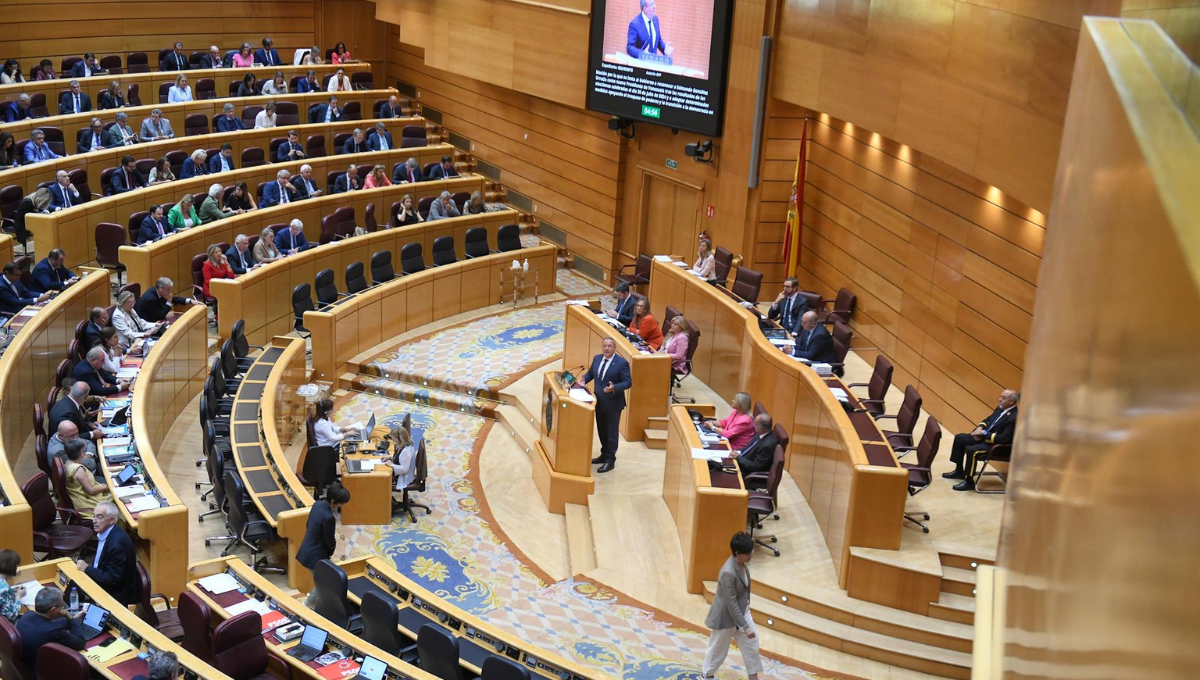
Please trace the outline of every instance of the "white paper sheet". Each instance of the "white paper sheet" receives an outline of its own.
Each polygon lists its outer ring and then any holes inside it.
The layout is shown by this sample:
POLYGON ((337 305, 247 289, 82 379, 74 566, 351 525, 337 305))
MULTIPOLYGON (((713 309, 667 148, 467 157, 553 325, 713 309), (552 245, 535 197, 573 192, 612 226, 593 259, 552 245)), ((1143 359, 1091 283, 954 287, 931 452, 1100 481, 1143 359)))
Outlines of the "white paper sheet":
POLYGON ((671 262, 672 258, 668 255, 655 255, 654 258, 656 261, 665 262, 671 262))
POLYGON ((231 606, 226 609, 230 616, 235 616, 248 611, 254 611, 262 615, 264 615, 271 611, 269 605, 264 602, 252 598, 245 601, 231 606))
POLYGON ((124 498, 140 494, 144 494, 147 490, 145 486, 140 484, 135 485, 115 487, 113 490, 114 495, 118 498, 124 498))
POLYGON ((199 579, 198 584, 205 589, 214 594, 221 594, 239 589, 239 585, 236 579, 228 573, 223 572, 199 579))
POLYGON ((832 387, 830 389, 833 395, 840 401, 848 401, 849 397, 846 391, 840 388, 832 387))
POLYGON ((692 458, 694 459, 709 460, 719 462, 728 456, 728 452, 722 451, 716 451, 700 448, 692 448, 692 458))
POLYGON ((595 397, 586 390, 581 388, 571 388, 569 391, 569 396, 574 399, 586 403, 591 403, 595 401, 595 397))
POLYGON ((15 584, 14 587, 24 587, 25 591, 21 601, 24 606, 32 610, 35 604, 35 598, 38 592, 43 589, 42 585, 36 581, 29 581, 19 584, 15 584))
POLYGON ((126 507, 130 513, 136 513, 161 507, 158 499, 152 496, 142 496, 133 499, 126 503, 126 507))

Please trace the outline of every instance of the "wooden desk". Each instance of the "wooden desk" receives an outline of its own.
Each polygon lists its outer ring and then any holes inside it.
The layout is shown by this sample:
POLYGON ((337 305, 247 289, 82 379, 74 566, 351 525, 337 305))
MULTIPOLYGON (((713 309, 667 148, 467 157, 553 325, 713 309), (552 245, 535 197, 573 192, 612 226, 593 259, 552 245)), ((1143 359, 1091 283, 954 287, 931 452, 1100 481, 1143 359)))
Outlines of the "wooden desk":
MULTIPOLYGON (((386 662, 390 670, 401 678, 412 680, 438 680, 435 676, 409 664, 335 625, 296 599, 286 594, 239 559, 232 556, 193 564, 189 574, 188 590, 204 600, 213 611, 215 619, 222 620, 230 618, 227 608, 248 600, 247 590, 261 594, 263 601, 281 613, 288 619, 317 627, 327 632, 326 651, 337 650, 348 656, 367 655, 386 662), (241 583, 241 589, 218 595, 209 592, 197 583, 198 579, 219 573, 228 573, 241 583)), ((285 653, 300 642, 299 637, 287 642, 280 641, 269 631, 263 636, 269 650, 274 652, 290 667, 293 677, 322 679, 313 665, 299 661, 285 653)))
POLYGON ((742 475, 710 471, 706 460, 692 458, 692 448, 704 448, 688 413, 689 408, 711 417, 716 410, 710 405, 673 405, 669 413, 665 471, 662 494, 674 520, 684 557, 687 590, 691 593, 703 593, 703 581, 714 579, 729 555, 729 541, 734 534, 746 529, 748 496, 742 475))
POLYGON ((88 649, 113 637, 121 637, 124 629, 124 636, 137 649, 119 655, 103 663, 87 660, 93 673, 109 680, 130 680, 137 675, 148 675, 146 661, 137 658, 138 653, 153 650, 171 651, 177 655, 180 666, 179 679, 184 680, 229 680, 229 677, 219 672, 164 636, 114 599, 89 577, 77 568, 69 557, 19 567, 16 583, 36 580, 44 586, 52 585, 64 590, 64 600, 68 585, 74 583, 81 591, 80 601, 90 601, 110 612, 110 618, 103 633, 87 642, 88 649))
POLYGON ((383 525, 390 524, 392 516, 391 510, 393 481, 391 468, 378 467, 370 473, 349 473, 346 467, 346 459, 367 460, 379 460, 379 455, 359 454, 350 454, 341 462, 342 484, 351 494, 351 501, 340 510, 342 523, 348 525, 383 525))
POLYGON ((295 558, 305 532, 313 498, 300 482, 284 457, 278 429, 281 414, 288 410, 287 401, 295 398, 294 388, 305 382, 305 345, 303 340, 292 338, 276 338, 261 353, 246 372, 235 396, 230 419, 230 438, 234 462, 247 494, 261 515, 278 535, 286 540, 288 584, 304 592, 311 589, 311 572, 299 565, 295 558))
POLYGON ((399 627, 402 634, 414 640, 421 625, 432 625, 444 629, 458 639, 461 667, 472 674, 478 675, 485 660, 491 655, 501 655, 525 665, 534 676, 558 680, 568 677, 572 680, 600 680, 614 677, 569 660, 553 650, 540 648, 530 642, 496 627, 484 620, 447 602, 400 573, 389 561, 379 557, 365 557, 338 563, 348 576, 348 599, 359 605, 367 592, 374 592, 394 602, 399 610, 399 627))
POLYGON ((529 260, 531 270, 537 269, 542 281, 554 281, 557 248, 551 244, 504 253, 499 253, 433 268, 373 287, 326 310, 305 312, 303 325, 311 331, 311 337, 314 374, 317 379, 331 381, 340 375, 353 357, 376 344, 433 321, 494 304, 499 300, 499 272, 517 258, 529 260))
POLYGON ((65 357, 78 321, 88 318, 90 308, 108 306, 110 299, 109 282, 106 273, 91 272, 50 301, 25 323, 11 340, 0 361, 0 489, 5 503, 0 510, 0 544, 21 553, 23 563, 32 561, 32 514, 12 470, 31 434, 33 403, 44 401, 49 389, 54 386, 56 367, 65 357))
POLYGON ((632 385, 626 392, 627 406, 621 416, 620 431, 627 441, 641 441, 649 418, 666 416, 670 399, 671 355, 642 352, 613 327, 587 308, 579 305, 568 305, 566 309, 563 365, 567 367, 590 366, 592 358, 601 352, 601 343, 606 337, 616 341, 616 352, 629 362, 632 385))

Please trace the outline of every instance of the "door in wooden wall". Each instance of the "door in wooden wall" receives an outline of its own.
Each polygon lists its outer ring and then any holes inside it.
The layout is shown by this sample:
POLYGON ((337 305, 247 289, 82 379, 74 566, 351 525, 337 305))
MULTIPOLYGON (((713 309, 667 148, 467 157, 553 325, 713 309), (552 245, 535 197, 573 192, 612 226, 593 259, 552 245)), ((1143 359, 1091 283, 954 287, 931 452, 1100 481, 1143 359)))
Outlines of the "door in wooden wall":
POLYGON ((699 208, 703 188, 679 182, 652 172, 644 172, 642 186, 642 204, 641 251, 650 254, 675 254, 687 259, 692 255, 698 231, 699 208))

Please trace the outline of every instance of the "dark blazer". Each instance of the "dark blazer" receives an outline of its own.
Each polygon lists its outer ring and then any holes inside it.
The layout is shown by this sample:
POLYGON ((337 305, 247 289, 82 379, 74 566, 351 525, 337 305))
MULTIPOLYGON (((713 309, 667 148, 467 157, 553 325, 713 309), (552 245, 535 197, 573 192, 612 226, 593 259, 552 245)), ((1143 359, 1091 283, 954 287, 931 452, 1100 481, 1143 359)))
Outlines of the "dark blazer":
POLYGON ((101 343, 100 334, 102 330, 96 323, 89 320, 88 324, 85 327, 85 337, 88 342, 86 349, 89 349, 101 343))
MULTIPOLYGON (((378 133, 373 133, 368 137, 367 144, 368 148, 372 151, 378 151, 382 150, 378 133)), ((393 141, 392 133, 385 131, 384 136, 387 142, 387 146, 389 150, 394 150, 396 147, 393 141)))
POLYGON ((283 194, 286 192, 288 203, 297 201, 297 193, 295 189, 281 187, 277 179, 265 185, 263 189, 262 199, 259 204, 260 208, 264 208, 274 206, 280 204, 283 200, 283 194))
POLYGON ((245 273, 250 267, 254 266, 255 262, 252 249, 248 247, 244 253, 240 252, 235 245, 231 245, 225 252, 227 258, 230 266, 236 274, 240 275, 245 273))
POLYGON ((36 303, 38 296, 30 291, 18 281, 10 282, 5 278, 0 284, 0 311, 9 314, 15 314, 25 307, 36 303))
POLYGON ((293 150, 299 151, 303 154, 305 148, 299 143, 292 144, 291 142, 286 141, 278 147, 276 158, 276 162, 282 162, 304 158, 304 156, 302 155, 297 158, 292 158, 290 155, 293 150))
POLYGON ((30 118, 32 118, 32 107, 24 108, 20 108, 18 101, 12 101, 5 109, 5 116, 6 122, 14 122, 30 118))
POLYGON ((793 296, 790 309, 787 309, 787 299, 780 303, 773 303, 768 311, 768 319, 779 319, 779 325, 796 335, 799 327, 799 322, 802 316, 807 310, 807 298, 798 293, 793 296))
MULTIPOLYGON (((89 77, 88 72, 87 74, 88 68, 86 62, 81 60, 73 65, 70 71, 70 75, 75 78, 89 77)), ((102 70, 98 67, 91 69, 92 76, 96 74, 102 70)))
POLYGON ((400 106, 393 108, 390 104, 386 103, 381 108, 379 118, 388 119, 404 117, 403 108, 400 106))
POLYGON ((51 407, 47 424, 51 431, 57 431, 58 425, 64 420, 69 421, 77 426, 80 437, 87 440, 93 440, 93 432, 89 422, 84 416, 78 405, 68 396, 64 396, 51 407))
POLYGON ((617 306, 615 312, 617 316, 617 320, 622 324, 628 326, 632 319, 635 306, 637 301, 636 296, 631 293, 622 301, 617 306))
POLYGON ((178 71, 190 69, 189 56, 178 54, 172 51, 171 53, 167 54, 160 64, 160 71, 178 71))
POLYGON ((52 208, 63 208, 67 206, 68 198, 71 206, 75 206, 83 202, 84 197, 80 196, 77 190, 73 193, 63 187, 56 181, 48 187, 52 196, 51 205, 52 208))
POLYGON ((114 525, 104 544, 98 567, 88 566, 84 572, 123 605, 135 604, 138 600, 137 593, 136 555, 132 541, 120 526, 114 525))
POLYGON ((586 383, 596 381, 593 391, 597 401, 597 408, 603 410, 623 410, 626 406, 625 391, 631 387, 630 367, 626 360, 618 354, 615 353, 602 381, 599 377, 602 354, 598 354, 593 358, 591 366, 579 381, 586 383), (603 391, 609 382, 613 383, 614 391, 610 394, 603 391))
POLYGON ((420 166, 411 169, 412 177, 410 178, 409 174, 410 170, 406 163, 401 163, 396 168, 392 178, 393 183, 419 182, 424 179, 420 166))
POLYGON ((93 144, 93 137, 97 137, 101 148, 106 148, 109 142, 104 131, 96 133, 89 128, 81 135, 77 144, 77 153, 81 154, 90 152, 93 144))
POLYGON ((450 177, 458 177, 459 175, 456 169, 452 167, 447 171, 439 162, 431 170, 426 180, 433 180, 442 179, 450 177))
POLYGON ((795 336, 796 345, 794 356, 807 359, 812 362, 825 363, 832 363, 837 361, 836 353, 831 335, 823 324, 819 324, 812 330, 810 338, 804 330, 800 328, 800 334, 795 336))
POLYGON ((319 81, 312 83, 306 77, 299 80, 295 89, 296 93, 303 93, 318 92, 322 91, 319 81))
POLYGON ((113 173, 111 181, 111 195, 123 193, 145 186, 145 180, 137 170, 128 171, 128 178, 124 169, 120 168, 113 173))
POLYGON ((303 231, 295 237, 294 243, 290 229, 281 229, 276 238, 276 246, 280 253, 286 253, 294 248, 298 251, 303 251, 315 247, 316 244, 308 242, 303 231))
POLYGON ((276 66, 284 65, 280 60, 278 50, 273 48, 269 50, 263 48, 259 48, 254 52, 255 58, 255 62, 263 65, 276 66))
POLYGON ((755 472, 767 472, 770 468, 778 442, 773 432, 769 432, 760 437, 756 435, 754 440, 735 459, 745 475, 755 472))
POLYGON ((32 677, 38 677, 36 670, 36 660, 41 647, 49 643, 56 643, 77 651, 82 650, 86 642, 80 623, 68 617, 62 617, 52 620, 30 610, 18 619, 16 627, 21 637, 23 657, 26 668, 32 677))
MULTIPOLYGON (((302 200, 310 197, 310 193, 308 185, 302 176, 297 175, 292 177, 291 183, 295 190, 297 200, 302 200)), ((315 192, 322 189, 315 181, 312 181, 312 188, 315 192)))
POLYGON ((196 176, 205 175, 209 174, 209 170, 206 164, 196 164, 190 156, 183 162, 180 174, 180 179, 184 179, 196 176))
POLYGON ((172 310, 172 304, 182 305, 187 304, 187 299, 180 296, 173 296, 171 300, 166 300, 159 295, 156 288, 151 287, 139 300, 135 307, 138 316, 147 322, 154 323, 165 320, 172 310))
POLYGON ((1014 439, 1018 410, 1016 405, 1006 413, 999 406, 983 421, 979 423, 979 427, 984 428, 985 434, 982 441, 989 444, 1011 445, 1014 439))
MULTIPOLYGON (((221 154, 217 153, 211 155, 208 160, 209 173, 214 173, 223 172, 222 167, 221 154)), ((236 169, 237 168, 234 156, 232 154, 227 160, 231 170, 236 169)))
POLYGON ((205 69, 223 68, 223 58, 218 58, 215 64, 211 53, 206 53, 201 59, 200 68, 205 69))
POLYGON ((116 382, 116 377, 102 369, 96 370, 86 361, 80 361, 75 366, 72 372, 72 377, 79 381, 87 382, 90 388, 90 394, 98 396, 108 396, 121 391, 116 382))
POLYGON ((66 267, 51 267, 48 258, 44 258, 35 265, 32 271, 30 290, 38 294, 54 290, 62 290, 65 286, 65 282, 74 276, 66 267))
MULTIPOLYGON (((63 94, 59 101, 59 115, 74 114, 73 95, 69 91, 63 94)), ((79 93, 80 103, 80 112, 88 112, 92 110, 92 102, 89 95, 85 92, 79 93)))
POLYGON ((661 52, 665 54, 666 44, 662 36, 659 17, 655 16, 651 19, 654 29, 655 44, 651 44, 651 35, 640 12, 630 22, 627 33, 627 46, 626 51, 629 56, 636 58, 640 58, 645 50, 654 53, 661 52))
POLYGON ((153 215, 147 215, 142 222, 139 228, 137 239, 137 244, 144 244, 158 239, 173 232, 173 228, 165 218, 161 221, 156 223, 154 219, 153 215))
POLYGON ((121 108, 125 106, 125 101, 123 96, 118 93, 115 98, 106 91, 100 93, 98 100, 100 110, 121 108))
POLYGON ((216 127, 217 132, 231 132, 245 129, 245 125, 241 118, 236 116, 230 117, 222 115, 217 118, 216 127))
POLYGON ((358 190, 362 188, 361 183, 358 179, 357 175, 352 178, 348 178, 347 173, 343 173, 336 178, 333 193, 345 193, 352 190, 358 190))
MULTIPOLYGON (((312 109, 308 122, 312 124, 325 122, 325 118, 328 113, 329 103, 323 103, 312 109)), ((340 106, 329 122, 337 122, 342 120, 342 109, 340 106)))
POLYGON ((319 500, 312 505, 306 527, 306 533, 296 555, 296 560, 303 566, 311 570, 319 561, 330 558, 336 546, 336 536, 335 532, 336 522, 331 506, 326 500, 319 500))
POLYGON ((342 149, 342 154, 362 153, 371 150, 369 144, 366 140, 360 143, 355 141, 353 136, 348 139, 344 142, 342 149))

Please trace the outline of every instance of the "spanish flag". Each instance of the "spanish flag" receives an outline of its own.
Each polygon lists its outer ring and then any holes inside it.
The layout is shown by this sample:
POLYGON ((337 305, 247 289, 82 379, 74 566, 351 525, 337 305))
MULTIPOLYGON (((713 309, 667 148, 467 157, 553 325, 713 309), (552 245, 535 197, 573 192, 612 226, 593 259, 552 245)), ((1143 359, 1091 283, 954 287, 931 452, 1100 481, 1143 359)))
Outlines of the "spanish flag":
POLYGON ((796 164, 793 183, 790 194, 783 248, 784 272, 785 277, 794 276, 799 264, 801 248, 803 195, 805 176, 805 163, 807 136, 807 118, 805 118, 796 164))

